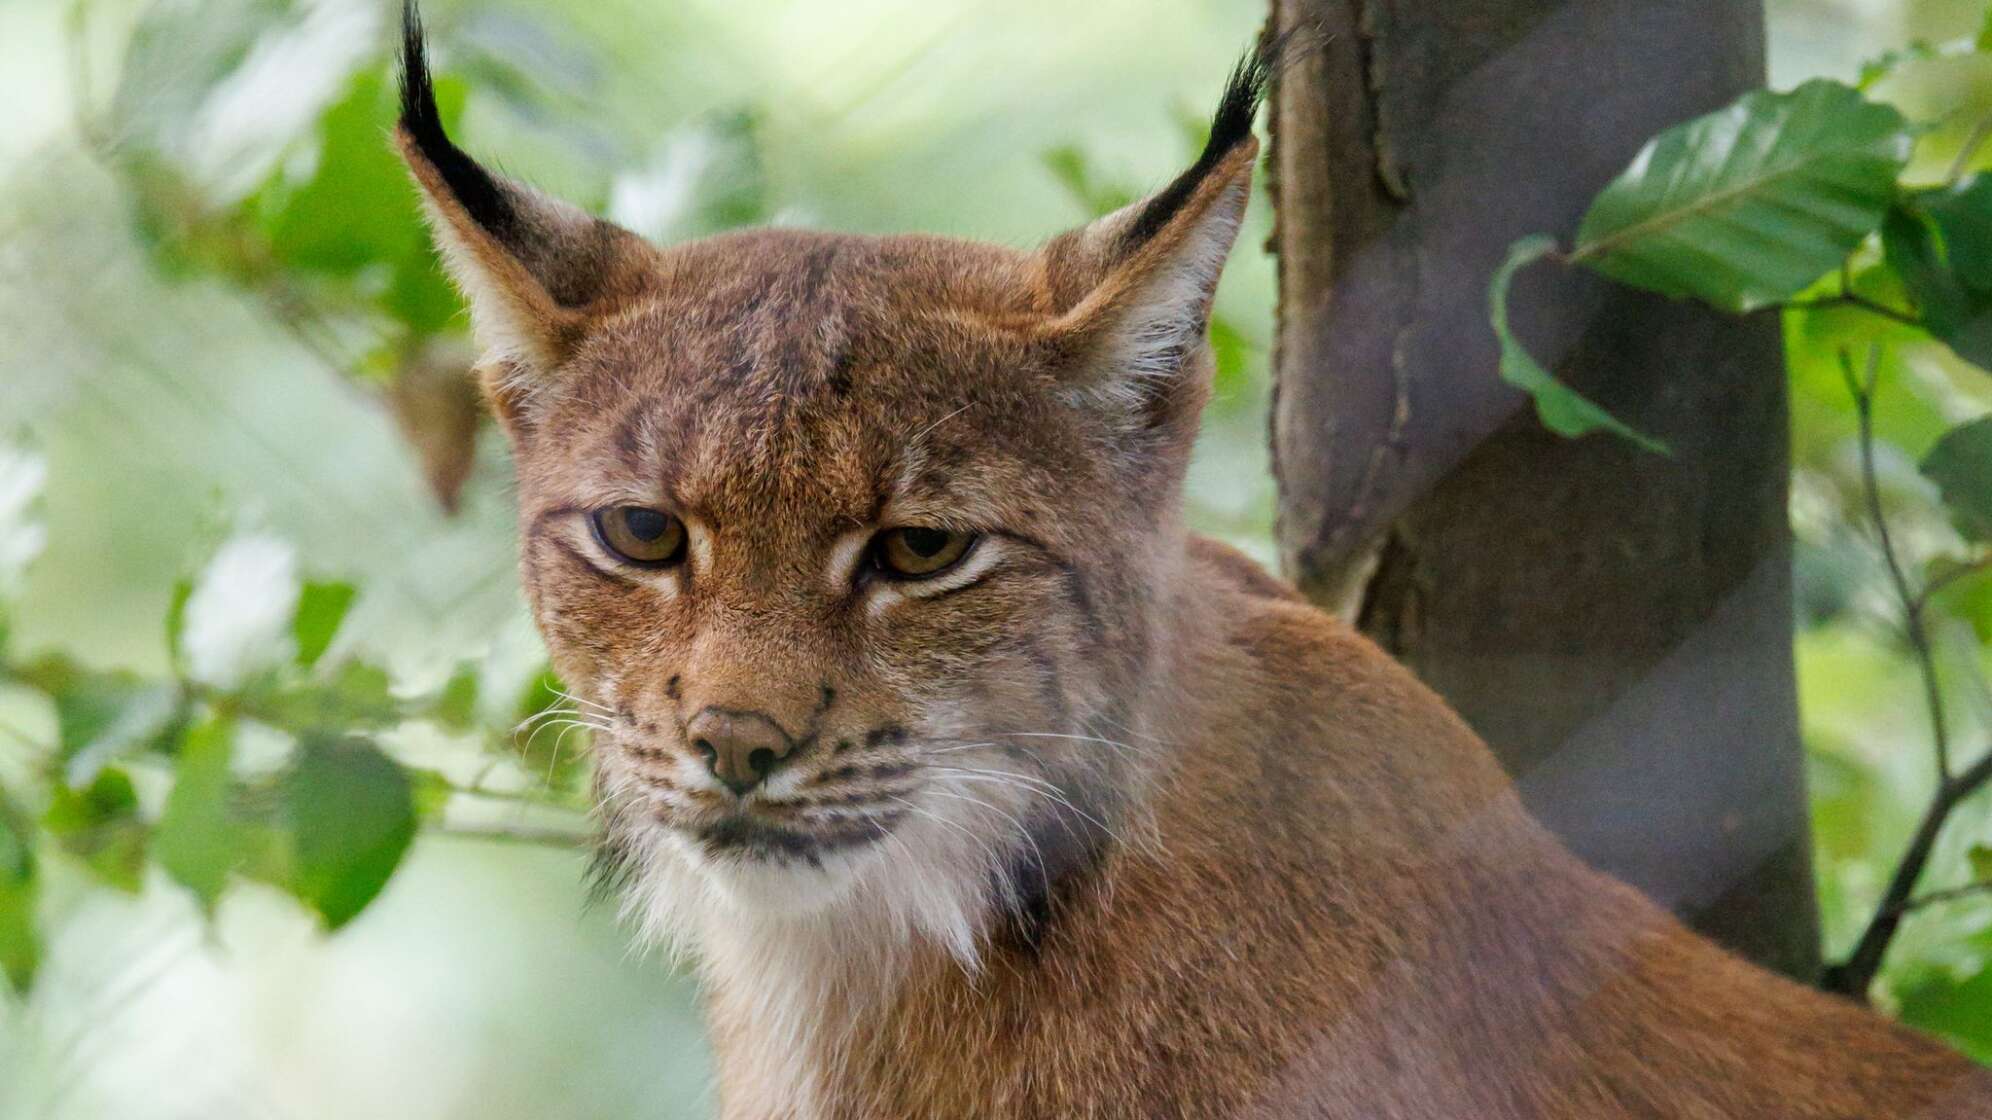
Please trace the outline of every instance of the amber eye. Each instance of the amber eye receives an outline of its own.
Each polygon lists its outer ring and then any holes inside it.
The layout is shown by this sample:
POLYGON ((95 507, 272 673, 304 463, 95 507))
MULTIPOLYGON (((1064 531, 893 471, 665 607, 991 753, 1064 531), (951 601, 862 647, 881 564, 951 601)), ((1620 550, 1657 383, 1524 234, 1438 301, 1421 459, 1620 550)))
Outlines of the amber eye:
POLYGON ((886 531, 876 537, 872 548, 873 562, 880 571, 893 578, 918 579, 934 576, 958 563, 968 552, 977 539, 974 534, 929 527, 903 527, 886 531))
POLYGON ((672 515, 646 507, 622 506, 596 512, 592 520, 598 538, 605 548, 627 562, 644 566, 661 567, 680 563, 686 550, 687 536, 683 523, 672 515))

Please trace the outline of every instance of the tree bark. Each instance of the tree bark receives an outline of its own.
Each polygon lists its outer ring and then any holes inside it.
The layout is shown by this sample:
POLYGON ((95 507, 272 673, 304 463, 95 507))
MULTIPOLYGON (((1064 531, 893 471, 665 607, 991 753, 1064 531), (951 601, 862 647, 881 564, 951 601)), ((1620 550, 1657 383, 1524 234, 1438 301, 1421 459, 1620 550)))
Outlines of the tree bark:
POLYGON ((1763 20, 1758 0, 1273 0, 1273 25, 1322 42, 1283 72, 1272 100, 1280 296, 1272 434, 1280 491, 1279 540, 1287 572, 1315 600, 1348 614, 1450 701, 1496 750, 1538 815, 1584 857, 1642 888, 1745 956, 1808 979, 1820 964, 1792 663, 1785 396, 1778 324, 1768 315, 1743 320, 1638 294, 1547 264, 1520 276, 1512 305, 1520 335, 1566 381, 1674 448, 1665 458, 1603 435, 1568 441, 1543 430, 1519 393, 1497 380, 1497 347, 1486 321, 1486 281, 1514 238, 1539 231, 1569 237, 1588 202, 1652 134, 1762 84, 1763 20))

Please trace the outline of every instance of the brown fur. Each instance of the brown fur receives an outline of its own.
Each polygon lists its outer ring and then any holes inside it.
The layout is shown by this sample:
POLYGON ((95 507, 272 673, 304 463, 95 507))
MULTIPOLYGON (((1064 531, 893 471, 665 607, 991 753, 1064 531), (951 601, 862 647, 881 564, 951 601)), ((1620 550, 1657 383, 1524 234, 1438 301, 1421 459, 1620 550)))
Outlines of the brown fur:
POLYGON ((487 384, 516 449, 525 586, 559 671, 594 712, 610 860, 703 960, 725 1115, 740 1120, 927 1117, 1768 1118, 1819 1120, 1987 1115, 1986 1079, 1951 1051, 1870 1013, 1752 968, 1693 935, 1643 897, 1581 865, 1529 818, 1483 744, 1432 694, 1372 646, 1235 552, 1184 533, 1179 490, 1210 372, 1202 319, 1244 201, 1256 146, 1230 133, 1154 210, 1117 214, 1029 253, 933 238, 753 231, 660 250, 507 183, 503 229, 484 228, 436 169, 440 139, 403 128, 403 146, 495 360, 487 384), (992 564, 960 587, 885 586, 836 560, 895 524, 980 532, 992 564), (701 774, 684 727, 707 709, 757 712, 798 745, 775 787, 738 800, 701 774), (692 559, 666 574, 620 567, 587 534, 591 511, 629 503, 671 511, 693 528, 692 559), (949 893, 906 884, 968 867, 969 942, 949 941, 947 924, 892 924, 894 900, 935 910, 949 893), (941 819, 996 858, 980 864, 941 819))

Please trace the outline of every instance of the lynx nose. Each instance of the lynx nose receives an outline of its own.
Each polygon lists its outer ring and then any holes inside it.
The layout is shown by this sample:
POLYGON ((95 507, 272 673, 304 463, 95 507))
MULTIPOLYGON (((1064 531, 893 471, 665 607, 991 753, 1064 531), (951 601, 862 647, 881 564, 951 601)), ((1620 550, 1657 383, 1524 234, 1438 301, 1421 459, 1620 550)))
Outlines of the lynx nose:
POLYGON ((692 719, 686 727, 686 736, 714 776, 737 795, 744 795, 776 769, 791 751, 791 744, 785 732, 770 718, 760 713, 707 708, 692 719))

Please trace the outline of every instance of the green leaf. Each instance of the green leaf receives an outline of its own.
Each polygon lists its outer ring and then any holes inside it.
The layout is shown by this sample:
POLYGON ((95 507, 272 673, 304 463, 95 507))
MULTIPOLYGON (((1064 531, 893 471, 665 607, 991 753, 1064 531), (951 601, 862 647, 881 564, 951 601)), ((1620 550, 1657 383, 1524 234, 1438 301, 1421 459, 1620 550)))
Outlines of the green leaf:
POLYGON ((1817 79, 1789 93, 1752 92, 1723 109, 1657 135, 1595 200, 1581 223, 1571 258, 1624 283, 1678 298, 1690 296, 1731 312, 1744 312, 1786 300, 1834 268, 1878 226, 1896 195, 1896 176, 1908 159, 1912 142, 1905 121, 1895 109, 1866 101, 1856 89, 1817 79))
POLYGON ((1992 849, 1982 845, 1973 845, 1968 852, 1968 861, 1974 882, 1992 882, 1992 849))
POLYGON ((17 674, 22 681, 46 693, 55 704, 58 726, 58 745, 64 765, 63 778, 70 786, 86 786, 104 764, 138 746, 149 745, 176 722, 180 703, 179 690, 172 684, 147 680, 127 671, 101 671, 88 669, 61 655, 48 655, 20 669, 17 674))
POLYGON ((1961 358, 1992 371, 1992 175, 1977 175, 1960 182, 1955 187, 1916 192, 1891 211, 1883 227, 1883 243, 1887 261, 1898 274, 1931 333, 1948 344, 1961 358))
POLYGON ((453 731, 467 731, 476 725, 479 679, 475 663, 465 662, 459 666, 437 695, 431 706, 430 716, 443 726, 453 731))
POLYGON ((297 663, 308 668, 314 665, 330 646, 356 595, 353 585, 341 582, 307 582, 302 587, 292 626, 297 663))
MULTIPOLYGON (((438 333, 452 326, 462 304, 441 271, 422 225, 416 191, 385 136, 395 110, 387 84, 377 71, 367 70, 354 75, 343 96, 319 118, 317 162, 309 179, 293 187, 280 181, 267 188, 261 203, 264 229, 277 260, 295 270, 358 282, 378 269, 381 278, 371 290, 374 302, 416 335, 438 333)), ((439 107, 447 126, 453 126, 466 97, 462 82, 440 74, 435 83, 439 107)))
POLYGON ((170 663, 177 668, 182 665, 183 659, 182 643, 187 605, 193 590, 193 579, 184 576, 175 581, 165 618, 165 635, 170 663))
POLYGON ((130 778, 120 770, 106 767, 84 790, 72 790, 58 784, 42 822, 47 831, 109 884, 132 894, 141 888, 148 835, 130 778))
POLYGON ((1255 351, 1253 343, 1235 323, 1220 315, 1213 315, 1209 322, 1208 335, 1215 361, 1213 389, 1214 402, 1220 406, 1249 403, 1248 390, 1252 373, 1251 359, 1255 351))
POLYGON ((1856 82, 1857 88, 1863 91, 1869 90, 1889 76, 1903 63, 1940 57, 1940 52, 1926 41, 1916 40, 1902 47, 1889 50, 1878 56, 1862 63, 1856 82))
POLYGON ((1504 264, 1495 273, 1489 284, 1489 314, 1501 348, 1499 375, 1508 383, 1532 395, 1540 421, 1552 431, 1573 438, 1601 430, 1611 432, 1647 450, 1667 454, 1668 445, 1629 426, 1557 380, 1530 355, 1515 336, 1509 323, 1507 299, 1512 279, 1520 269, 1555 250, 1554 239, 1542 234, 1515 241, 1504 264))
POLYGON ((381 891, 406 853, 415 832, 415 809, 412 788, 404 770, 370 744, 356 739, 307 739, 301 757, 284 784, 284 827, 290 847, 290 889, 321 915, 329 929, 337 929, 360 913, 381 891))
POLYGON ((1942 436, 1921 463, 1921 471, 1937 484, 1959 530, 1974 542, 1992 540, 1992 415, 1957 426, 1942 436))
POLYGON ((158 823, 154 847, 155 859, 174 880, 191 890, 210 913, 232 874, 247 854, 253 837, 249 828, 235 816, 230 805, 233 789, 230 771, 234 729, 227 720, 216 716, 192 727, 182 739, 174 769, 174 784, 158 823))
POLYGON ((349 275, 375 263, 392 261, 413 250, 421 236, 416 199, 407 176, 387 143, 385 127, 393 111, 382 75, 368 69, 354 75, 344 95, 319 118, 319 150, 312 176, 280 198, 265 223, 272 250, 284 264, 302 271, 349 275))
POLYGON ((0 790, 0 969, 18 994, 26 995, 31 985, 41 957, 36 920, 38 877, 30 823, 4 790, 0 790))
POLYGON ((1992 1062, 1992 969, 1983 969, 1961 980, 1949 969, 1922 967, 1913 970, 1910 982, 1900 985, 1895 992, 1902 1019, 1909 1024, 1947 1037, 1980 1062, 1992 1062))
POLYGON ((342 733, 350 730, 380 728, 397 722, 404 717, 403 705, 392 696, 387 672, 376 666, 356 660, 342 662, 328 679, 319 677, 262 689, 242 696, 242 710, 257 720, 296 734, 342 733))

